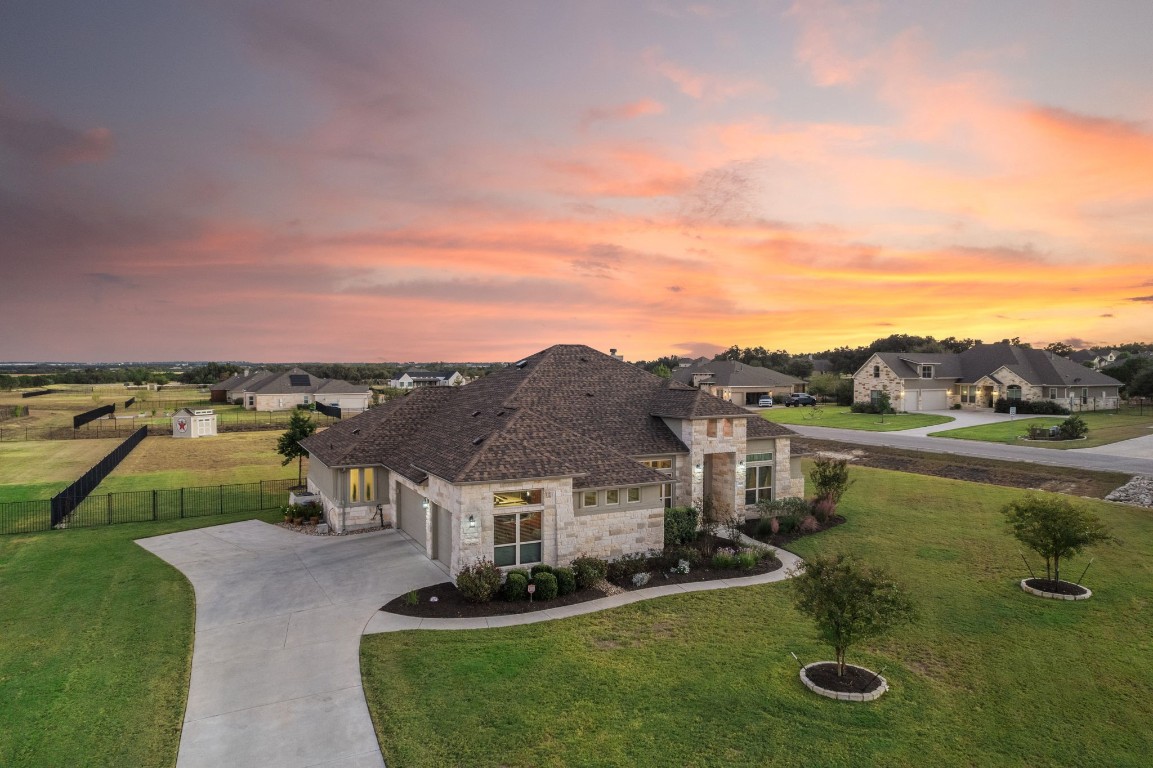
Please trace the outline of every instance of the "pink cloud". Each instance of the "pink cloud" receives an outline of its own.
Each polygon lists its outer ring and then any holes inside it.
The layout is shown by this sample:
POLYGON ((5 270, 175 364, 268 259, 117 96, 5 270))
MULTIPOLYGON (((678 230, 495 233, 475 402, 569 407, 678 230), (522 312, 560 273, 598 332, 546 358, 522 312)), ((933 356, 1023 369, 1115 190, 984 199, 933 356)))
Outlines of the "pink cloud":
POLYGON ((655 100, 646 98, 628 103, 604 107, 595 107, 585 111, 581 121, 582 128, 587 128, 595 123, 606 122, 628 121, 644 116, 661 114, 665 112, 665 105, 655 100))

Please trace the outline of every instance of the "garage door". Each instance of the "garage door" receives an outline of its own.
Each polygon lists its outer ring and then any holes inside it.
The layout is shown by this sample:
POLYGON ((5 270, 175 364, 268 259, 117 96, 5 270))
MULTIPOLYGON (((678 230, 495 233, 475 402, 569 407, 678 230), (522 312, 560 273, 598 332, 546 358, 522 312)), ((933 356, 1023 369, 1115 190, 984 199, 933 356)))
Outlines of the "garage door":
POLYGON ((947 390, 922 390, 920 399, 921 405, 919 410, 927 411, 932 410, 944 410, 948 409, 947 390))
POLYGON ((410 536, 423 548, 426 544, 426 514, 422 504, 423 500, 421 496, 405 486, 400 485, 397 497, 399 504, 399 529, 410 536))

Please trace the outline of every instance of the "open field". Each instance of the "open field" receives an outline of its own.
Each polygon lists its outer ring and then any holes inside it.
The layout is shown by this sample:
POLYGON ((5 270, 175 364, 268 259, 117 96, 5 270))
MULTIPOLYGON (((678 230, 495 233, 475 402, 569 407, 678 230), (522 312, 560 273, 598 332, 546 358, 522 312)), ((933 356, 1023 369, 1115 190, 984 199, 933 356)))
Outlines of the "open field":
POLYGON ((81 476, 122 441, 113 439, 94 440, 21 442, 17 443, 0 443, 0 503, 51 498, 81 476))
MULTIPOLYGON (((364 637, 360 651, 366 695, 388 765, 562 766, 599 765, 929 766, 1146 765, 1153 748, 1153 700, 1145 694, 1153 669, 1148 637, 1148 596, 1153 589, 1153 513, 1134 507, 1086 501, 1112 528, 1120 543, 1098 547, 1086 583, 1095 591, 1092 600, 1074 603, 1036 599, 1018 589, 1025 568, 997 510, 1022 491, 854 466, 854 484, 841 505, 847 524, 795 543, 798 554, 849 552, 886 567, 908 586, 922 616, 918 623, 850 652, 848 661, 883 670, 893 689, 876 703, 853 705, 823 699, 802 688, 790 651, 806 662, 832 657, 832 651, 815 640, 814 629, 792 608, 787 583, 667 597, 597 614, 523 627, 453 632, 410 632, 364 637)), ((1066 565, 1075 579, 1088 559, 1082 556, 1066 565)))
POLYGON ((761 410, 760 415, 767 420, 775 423, 850 429, 881 432, 903 430, 948 423, 954 420, 950 417, 932 414, 912 413, 889 414, 882 417, 876 414, 861 414, 853 413, 846 407, 825 405, 816 409, 809 407, 786 408, 782 406, 761 410))
POLYGON ((214 518, 115 526, 105 528, 0 537, 0 766, 173 766, 176 760, 189 679, 195 610, 192 588, 181 573, 133 543, 133 539, 257 517, 271 521, 276 515, 247 513, 214 518))
MULTIPOLYGON (((94 495, 126 491, 174 489, 178 488, 253 482, 297 476, 296 461, 282 467, 282 457, 275 452, 280 431, 255 432, 227 433, 208 438, 182 439, 167 437, 148 437, 96 488, 94 495)), ((307 476, 308 462, 305 458, 303 471, 307 476)))
POLYGON ((1086 439, 1074 441, 1022 441, 1018 436, 1027 435, 1030 426, 1056 426, 1068 417, 1022 417, 1013 421, 930 433, 930 436, 1012 444, 1026 444, 1032 447, 1067 449, 1090 448, 1153 434, 1153 413, 1140 415, 1131 411, 1123 412, 1086 412, 1079 414, 1090 428, 1086 439))

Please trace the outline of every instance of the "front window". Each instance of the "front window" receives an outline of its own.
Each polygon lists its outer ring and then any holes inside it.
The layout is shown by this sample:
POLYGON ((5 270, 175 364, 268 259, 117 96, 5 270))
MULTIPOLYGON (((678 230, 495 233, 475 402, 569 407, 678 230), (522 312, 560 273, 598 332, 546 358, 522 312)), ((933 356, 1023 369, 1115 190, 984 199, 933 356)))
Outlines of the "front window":
POLYGON ((627 503, 636 503, 640 501, 641 496, 639 487, 631 487, 627 489, 627 503))
POLYGON ((605 491, 605 505, 615 505, 619 503, 619 489, 610 489, 605 491))
POLYGON ((666 459, 651 459, 641 460, 640 463, 650 468, 660 471, 672 469, 672 459, 664 458, 666 459))
POLYGON ((1081 395, 1081 402, 1083 405, 1088 403, 1089 397, 1088 389, 1083 387, 1081 395))
POLYGON ((870 401, 873 406, 878 406, 880 400, 881 394, 881 390, 871 390, 870 395, 870 401))
POLYGON ((520 506, 541 504, 542 489, 531 489, 529 490, 508 491, 496 492, 493 495, 493 507, 500 508, 514 506, 520 506))
POLYGON ((1058 392, 1057 388, 1053 387, 1048 389, 1048 399, 1055 400, 1058 396, 1058 392))
POLYGON ((376 499, 374 493, 375 469, 371 468, 350 469, 348 476, 348 500, 353 503, 366 502, 376 499))
POLYGON ((498 566, 511 566, 542 562, 542 514, 540 510, 523 513, 498 515, 494 516, 494 548, 493 561, 498 566))
POLYGON ((598 504, 598 495, 596 491, 584 491, 582 498, 582 507, 587 508, 596 507, 598 504))
POLYGON ((1020 386, 1016 385, 1009 385, 1007 388, 1007 399, 1011 401, 1018 401, 1022 399, 1022 390, 1020 386))
POLYGON ((746 472, 745 503, 751 505, 763 500, 772 500, 772 465, 748 466, 746 472))

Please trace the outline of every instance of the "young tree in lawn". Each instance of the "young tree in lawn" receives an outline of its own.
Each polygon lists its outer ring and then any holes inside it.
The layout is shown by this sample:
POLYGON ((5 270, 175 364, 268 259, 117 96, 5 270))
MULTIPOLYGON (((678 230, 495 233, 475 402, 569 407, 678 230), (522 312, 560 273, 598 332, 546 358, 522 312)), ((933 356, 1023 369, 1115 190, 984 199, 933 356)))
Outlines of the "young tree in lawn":
POLYGON ((1111 536, 1097 517, 1083 508, 1059 496, 1031 496, 1009 503, 1002 510, 1016 538, 1045 559, 1047 581, 1052 573, 1052 581, 1060 582, 1059 569, 1061 559, 1076 555, 1086 547, 1111 540, 1111 536))
POLYGON ((294 410, 290 418, 288 429, 278 440, 277 447, 277 453, 283 457, 282 466, 289 464, 295 458, 298 462, 298 485, 302 484, 302 458, 307 455, 307 451, 300 446, 299 441, 313 434, 316 429, 316 425, 307 413, 301 410, 294 410))
POLYGON ((819 502, 825 500, 830 501, 835 507, 854 481, 849 479, 847 460, 843 459, 835 459, 822 455, 818 455, 809 474, 809 478, 814 490, 814 501, 819 502))
POLYGON ((814 557, 804 562, 798 575, 790 580, 795 607, 813 619, 820 638, 834 647, 839 678, 844 674, 846 653, 849 648, 866 639, 878 636, 898 625, 915 620, 916 612, 903 587, 892 579, 881 569, 871 567, 852 557, 839 555, 814 557))

